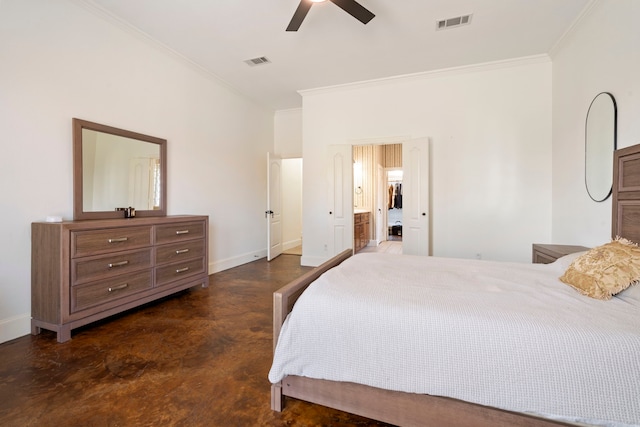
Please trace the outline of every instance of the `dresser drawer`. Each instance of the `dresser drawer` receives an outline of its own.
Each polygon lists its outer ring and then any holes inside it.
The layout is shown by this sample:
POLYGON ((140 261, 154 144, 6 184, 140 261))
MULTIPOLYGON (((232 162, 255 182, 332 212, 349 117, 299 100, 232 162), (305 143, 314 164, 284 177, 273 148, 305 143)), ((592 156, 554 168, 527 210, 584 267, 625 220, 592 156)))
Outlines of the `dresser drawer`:
POLYGON ((539 252, 535 252, 533 255, 533 263, 546 264, 552 263, 556 261, 557 259, 556 257, 552 256, 539 252))
POLYGON ((203 257, 205 253, 205 243, 204 239, 200 239, 159 246, 156 249, 156 265, 165 264, 171 262, 175 262, 192 258, 203 257))
POLYGON ((184 277, 184 278, 205 272, 205 260, 203 256, 202 258, 193 259, 174 263, 164 266, 156 268, 156 286, 161 286, 171 282, 179 280, 184 277))
POLYGON ((123 298, 129 295, 152 288, 152 278, 151 269, 135 273, 90 283, 78 286, 72 287, 71 292, 71 312, 75 312, 123 298))
POLYGON ((101 230, 79 231, 71 232, 71 256, 76 257, 138 248, 152 245, 152 235, 150 226, 142 226, 140 227, 125 227, 101 230))
POLYGON ((88 257, 71 260, 71 280, 72 286, 102 278, 107 278, 126 273, 144 269, 150 269, 152 266, 151 248, 139 250, 113 253, 94 257, 88 257))
POLYGON ((205 225, 204 221, 195 221, 193 222, 187 222, 174 224, 160 225, 156 227, 155 242, 156 244, 160 244, 176 242, 200 238, 205 237, 205 225))

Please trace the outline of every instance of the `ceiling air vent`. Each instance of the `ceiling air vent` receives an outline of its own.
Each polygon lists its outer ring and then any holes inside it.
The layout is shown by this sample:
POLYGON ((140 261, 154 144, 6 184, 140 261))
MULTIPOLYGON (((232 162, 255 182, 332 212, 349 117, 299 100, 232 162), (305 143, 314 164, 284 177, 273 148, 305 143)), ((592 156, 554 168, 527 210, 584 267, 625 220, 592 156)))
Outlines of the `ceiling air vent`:
POLYGON ((436 30, 441 30, 458 26, 470 24, 471 20, 472 14, 468 14, 470 15, 465 15, 436 21, 436 30))
POLYGON ((264 57, 259 57, 250 59, 243 61, 246 63, 250 66, 255 66, 264 64, 271 63, 271 62, 268 58, 263 56, 264 57))

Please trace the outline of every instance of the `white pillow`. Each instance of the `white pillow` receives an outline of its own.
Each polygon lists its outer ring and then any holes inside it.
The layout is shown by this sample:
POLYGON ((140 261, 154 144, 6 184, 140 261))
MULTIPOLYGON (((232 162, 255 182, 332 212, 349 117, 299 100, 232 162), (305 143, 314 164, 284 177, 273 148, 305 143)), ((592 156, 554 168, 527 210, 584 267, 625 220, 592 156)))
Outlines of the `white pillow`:
POLYGON ((640 285, 636 283, 632 285, 623 291, 613 296, 620 299, 621 299, 633 305, 640 307, 640 285))
POLYGON ((570 265, 572 264, 575 259, 581 256, 588 251, 582 251, 580 252, 572 253, 559 258, 551 264, 553 265, 563 272, 567 270, 570 265))

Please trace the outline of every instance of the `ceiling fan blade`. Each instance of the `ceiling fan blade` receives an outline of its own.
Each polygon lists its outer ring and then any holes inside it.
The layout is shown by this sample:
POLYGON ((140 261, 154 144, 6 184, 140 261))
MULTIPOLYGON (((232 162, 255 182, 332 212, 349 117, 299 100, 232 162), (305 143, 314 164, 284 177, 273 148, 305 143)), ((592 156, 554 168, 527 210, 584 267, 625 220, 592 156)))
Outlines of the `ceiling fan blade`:
POLYGON ((376 16, 367 9, 354 0, 329 0, 354 17, 364 24, 366 24, 376 16))
POLYGON ((286 30, 287 31, 297 31, 301 25, 304 19, 312 6, 312 2, 309 0, 301 0, 286 30))

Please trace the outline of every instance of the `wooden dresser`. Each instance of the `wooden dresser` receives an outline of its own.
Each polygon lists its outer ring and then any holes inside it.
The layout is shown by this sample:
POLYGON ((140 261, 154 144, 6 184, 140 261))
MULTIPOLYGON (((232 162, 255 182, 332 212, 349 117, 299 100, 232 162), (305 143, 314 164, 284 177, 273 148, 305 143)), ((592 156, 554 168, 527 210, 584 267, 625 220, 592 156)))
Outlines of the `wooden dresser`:
POLYGON ((354 252, 357 252, 364 247, 368 245, 370 230, 369 232, 370 224, 370 212, 360 212, 354 214, 354 252))
POLYGON ((532 263, 542 263, 544 264, 551 263, 564 256, 572 253, 586 251, 590 249, 583 246, 567 245, 545 244, 533 244, 532 249, 532 263))
POLYGON ((54 223, 38 222, 32 224, 32 268, 31 272, 32 310, 31 333, 37 335, 43 329, 55 331, 59 342, 70 340, 72 329, 188 288, 199 285, 208 287, 208 216, 167 216, 124 219, 91 220, 54 223))

